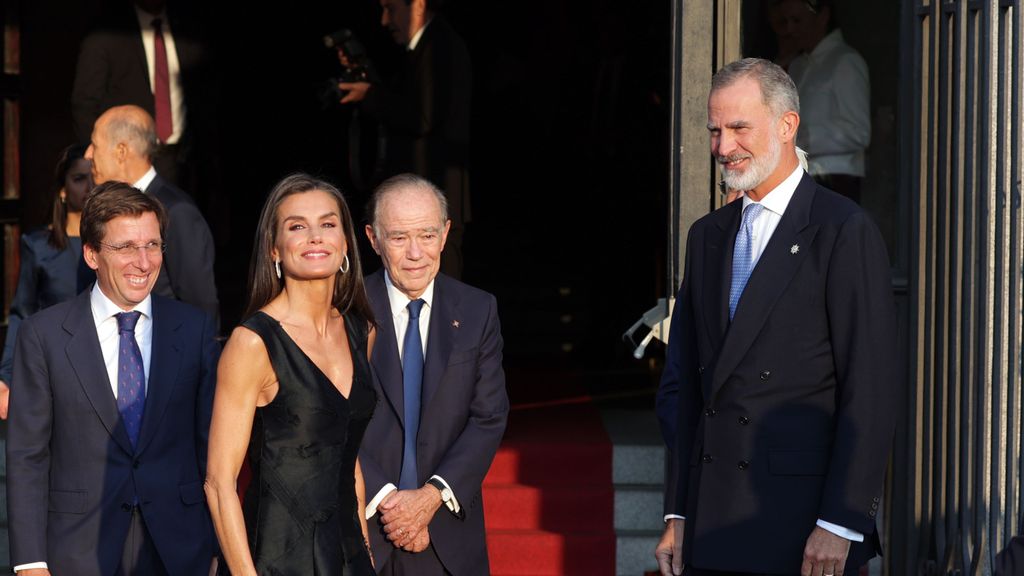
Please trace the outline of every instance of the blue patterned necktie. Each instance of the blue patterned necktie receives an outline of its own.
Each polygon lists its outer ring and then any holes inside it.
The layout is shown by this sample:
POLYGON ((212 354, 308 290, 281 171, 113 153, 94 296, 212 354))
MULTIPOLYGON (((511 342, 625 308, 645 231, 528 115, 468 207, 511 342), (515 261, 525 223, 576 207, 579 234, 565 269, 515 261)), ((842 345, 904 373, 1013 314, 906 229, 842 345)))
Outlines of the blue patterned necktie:
POLYGON ((145 377, 142 357, 134 332, 137 323, 141 315, 138 311, 120 313, 116 315, 119 331, 118 386, 117 405, 132 446, 136 446, 143 416, 145 397, 145 377))
POLYGON ((763 204, 753 203, 744 208, 741 225, 736 237, 732 265, 732 274, 729 303, 729 318, 733 319, 739 300, 752 270, 754 260, 753 255, 753 236, 752 225, 764 209, 763 204))
POLYGON ((408 303, 409 319, 405 335, 403 347, 404 423, 404 446, 399 485, 400 490, 419 488, 417 468, 416 447, 420 416, 424 357, 419 325, 420 313, 424 302, 421 298, 408 303))

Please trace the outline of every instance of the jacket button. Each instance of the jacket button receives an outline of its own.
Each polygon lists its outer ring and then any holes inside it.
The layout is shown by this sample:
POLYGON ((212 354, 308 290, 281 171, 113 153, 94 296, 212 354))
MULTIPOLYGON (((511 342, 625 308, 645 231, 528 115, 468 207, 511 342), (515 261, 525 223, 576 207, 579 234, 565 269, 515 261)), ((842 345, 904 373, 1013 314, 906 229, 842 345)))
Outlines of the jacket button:
POLYGON ((713 459, 712 455, 708 454, 704 454, 706 455, 703 455, 702 460, 704 463, 710 463, 714 460, 713 459))
POLYGON ((709 417, 713 417, 717 414, 716 410, 712 409, 713 408, 709 408, 705 410, 705 416, 709 417))
POLYGON ((750 419, 748 417, 742 416, 738 418, 738 422, 742 425, 747 425, 750 423, 750 419))
POLYGON ((868 515, 873 518, 876 516, 876 512, 875 510, 871 510, 872 511, 869 511, 868 515))
POLYGON ((769 379, 771 375, 771 372, 767 370, 760 372, 760 380, 765 381, 769 379))
POLYGON ((126 512, 130 512, 132 508, 132 505, 126 502, 121 504, 121 509, 126 512))
POLYGON ((878 497, 874 497, 873 500, 873 502, 877 503, 880 502, 880 498, 878 497))
POLYGON ((876 503, 872 503, 871 508, 873 511, 877 510, 878 506, 878 504, 876 503))
POLYGON ((138 460, 134 460, 136 461, 133 461, 133 467, 134 469, 138 469, 140 467, 140 463, 138 460))
POLYGON ((745 461, 739 461, 738 466, 739 470, 746 470, 749 466, 749 462, 745 461))

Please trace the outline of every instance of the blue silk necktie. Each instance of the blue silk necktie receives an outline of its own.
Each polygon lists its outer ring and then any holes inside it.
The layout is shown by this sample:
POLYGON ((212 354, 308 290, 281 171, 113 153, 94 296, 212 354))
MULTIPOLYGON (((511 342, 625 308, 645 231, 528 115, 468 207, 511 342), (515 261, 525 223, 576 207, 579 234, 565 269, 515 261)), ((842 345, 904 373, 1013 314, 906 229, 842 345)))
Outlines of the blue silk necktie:
POLYGON ((736 237, 732 265, 732 274, 729 303, 729 316, 731 321, 734 317, 738 302, 752 271, 754 261, 753 254, 753 234, 752 227, 753 223, 762 212, 764 208, 761 204, 753 203, 744 208, 741 225, 736 237))
POLYGON ((404 446, 399 485, 400 490, 419 488, 417 468, 416 447, 420 416, 424 357, 419 325, 419 318, 424 301, 420 299, 409 302, 408 307, 409 319, 405 335, 403 347, 404 422, 404 446))
POLYGON ((141 352, 135 337, 135 327, 141 315, 138 311, 120 313, 116 315, 119 330, 118 385, 117 405, 132 446, 136 446, 143 416, 145 397, 145 376, 141 352))

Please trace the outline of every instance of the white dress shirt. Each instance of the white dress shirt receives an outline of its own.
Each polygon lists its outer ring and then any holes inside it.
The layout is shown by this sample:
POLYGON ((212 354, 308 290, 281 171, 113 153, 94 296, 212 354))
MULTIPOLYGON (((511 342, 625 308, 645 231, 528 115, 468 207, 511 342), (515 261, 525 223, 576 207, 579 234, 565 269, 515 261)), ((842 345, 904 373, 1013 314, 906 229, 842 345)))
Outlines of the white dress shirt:
POLYGON ((153 181, 157 174, 154 167, 152 165, 147 172, 137 181, 132 185, 141 191, 145 192, 146 190, 153 181))
MULTIPOLYGON (((91 310, 105 366, 114 398, 117 398, 118 379, 119 333, 116 315, 124 311, 104 295, 97 282, 93 287, 90 297, 91 310)), ((150 371, 153 326, 152 317, 152 296, 148 296, 131 310, 142 312, 135 329, 136 338, 143 359, 145 387, 148 393, 148 378, 150 371)), ((48 569, 47 562, 34 562, 15 566, 12 571, 17 572, 32 569, 48 569)))
MULTIPOLYGON (((755 267, 757 262, 764 251, 770 239, 778 225, 804 174, 804 170, 798 166, 784 181, 762 198, 760 204, 765 208, 752 224, 752 267, 755 267)), ((852 541, 863 542, 864 534, 818 519, 816 525, 832 533, 852 541)), ((666 522, 671 519, 685 519, 684 515, 668 514, 663 518, 666 522)), ((755 202, 745 195, 742 197, 743 209, 755 202)))
MULTIPOLYGON (((392 315, 392 319, 395 331, 400 360, 404 360, 404 339, 409 320, 408 305, 412 300, 393 285, 389 275, 385 269, 385 285, 387 289, 392 315)), ((434 284, 433 279, 419 298, 425 302, 420 312, 419 321, 423 356, 425 359, 429 336, 429 326, 433 300, 434 284)), ((386 496, 398 488, 394 483, 388 483, 368 502, 365 512, 367 520, 371 519, 376 513, 379 505, 386 496)), ((460 506, 452 488, 443 478, 435 474, 431 479, 437 479, 452 492, 453 496, 445 505, 453 513, 457 515, 460 511, 460 506)), ((413 40, 418 39, 418 34, 413 40)))
POLYGON ((158 15, 151 14, 136 6, 136 13, 142 35, 143 46, 145 51, 149 80, 151 91, 155 90, 155 56, 153 19, 160 18, 164 40, 168 66, 170 99, 172 118, 172 133, 165 144, 174 144, 178 142, 185 128, 185 119, 186 111, 180 73, 180 66, 175 41, 165 9, 158 15))
MULTIPOLYGON (((114 398, 118 397, 118 366, 120 338, 116 315, 125 311, 110 300, 101 290, 98 281, 93 287, 90 297, 91 309, 102 354, 114 398)), ((145 387, 148 393, 148 378, 150 374, 150 365, 152 354, 153 323, 152 318, 152 298, 149 294, 145 299, 131 310, 142 312, 135 329, 135 336, 142 356, 145 387)))
POLYGON ((809 54, 803 54, 791 62, 789 72, 799 91, 801 120, 796 143, 808 152, 810 173, 815 176, 826 174, 843 174, 863 177, 865 173, 865 152, 870 142, 871 133, 869 72, 866 62, 854 49, 844 42, 841 31, 836 29, 822 39, 809 54))

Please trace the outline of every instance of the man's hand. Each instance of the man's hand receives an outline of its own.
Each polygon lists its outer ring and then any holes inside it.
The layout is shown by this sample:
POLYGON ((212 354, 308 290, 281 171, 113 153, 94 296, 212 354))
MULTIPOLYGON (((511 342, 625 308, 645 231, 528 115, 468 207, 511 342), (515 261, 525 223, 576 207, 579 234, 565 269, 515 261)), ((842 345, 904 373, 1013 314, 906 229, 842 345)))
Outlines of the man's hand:
POLYGON ((655 555, 662 576, 679 576, 683 573, 682 550, 684 531, 684 519, 673 518, 667 522, 663 535, 655 550, 655 555))
POLYGON ((0 419, 6 420, 8 416, 10 393, 10 389, 4 381, 0 380, 0 419))
POLYGON ((425 540, 419 538, 421 532, 426 534, 427 526, 442 503, 439 491, 430 484, 415 490, 401 490, 392 492, 377 506, 386 536, 396 547, 405 549, 405 546, 422 546, 421 551, 429 544, 429 536, 425 540))
POLYGON ((402 550, 413 553, 418 553, 427 549, 430 543, 429 530, 426 526, 409 544, 401 546, 402 550))
POLYGON ((850 547, 850 541, 824 529, 816 526, 809 537, 806 543, 801 571, 801 576, 843 576, 846 562, 850 547))
POLYGON ((371 84, 366 82, 342 82, 338 84, 338 88, 348 93, 340 100, 340 104, 354 103, 362 101, 370 88, 371 84))

